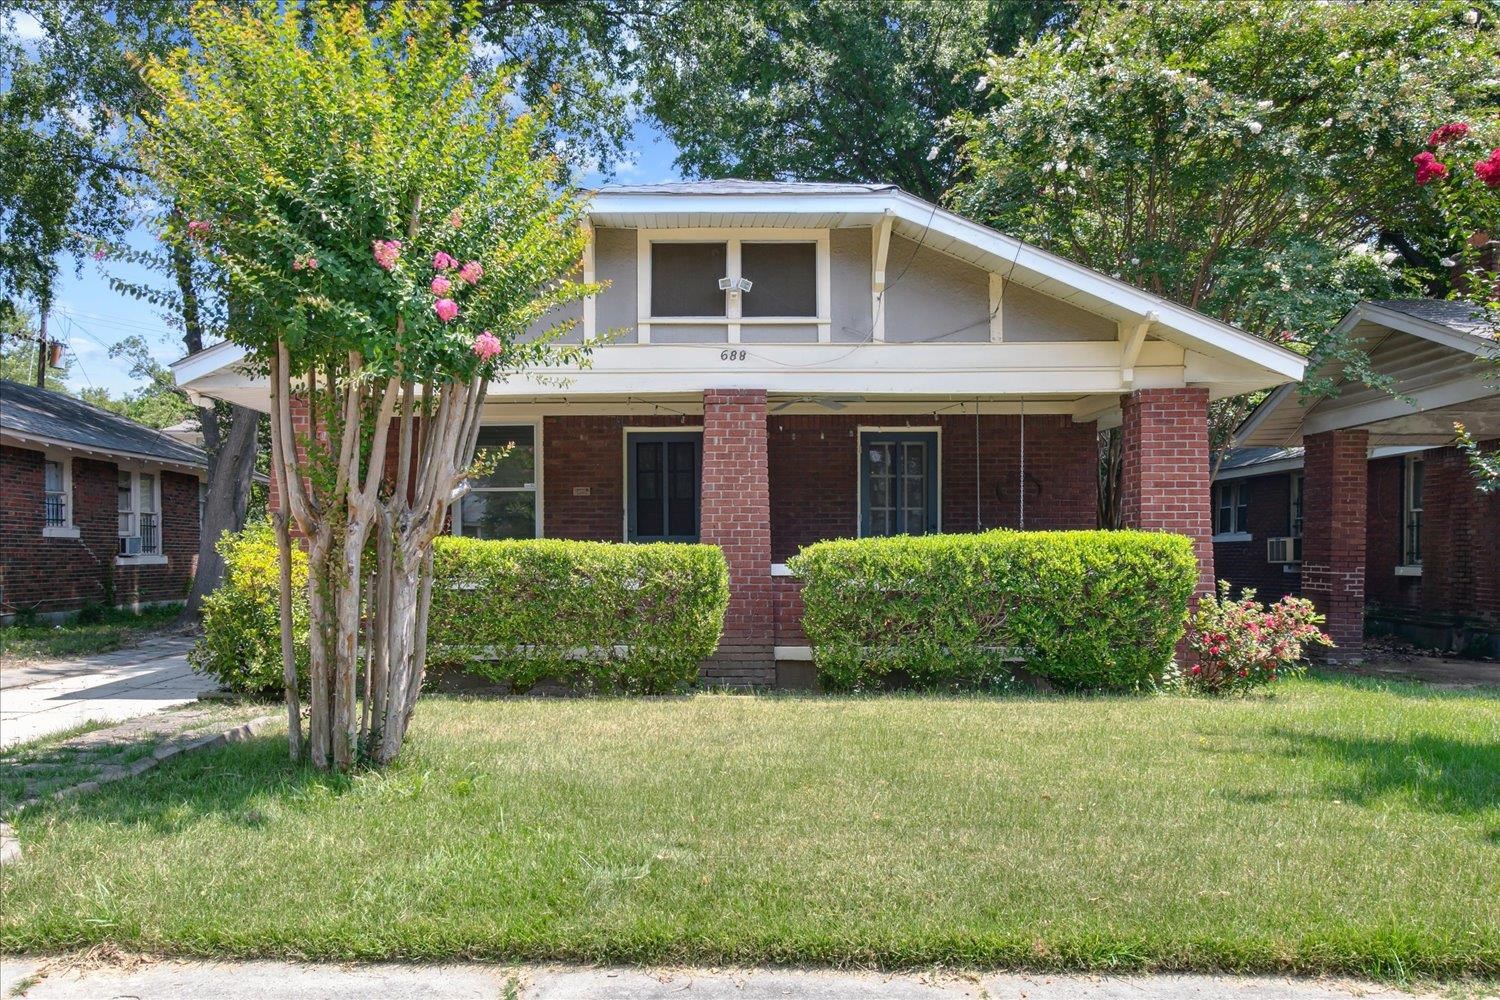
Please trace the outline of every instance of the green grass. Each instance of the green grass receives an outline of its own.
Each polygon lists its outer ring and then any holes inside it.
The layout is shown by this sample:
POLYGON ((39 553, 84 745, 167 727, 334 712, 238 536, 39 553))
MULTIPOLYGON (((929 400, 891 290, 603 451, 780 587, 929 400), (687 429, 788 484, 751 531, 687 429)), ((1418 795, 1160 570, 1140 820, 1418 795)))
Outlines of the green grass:
POLYGON ((100 620, 88 623, 79 622, 76 618, 60 624, 14 624, 0 628, 0 658, 7 662, 59 659, 112 651, 137 641, 148 633, 170 624, 183 609, 179 603, 143 609, 140 613, 117 609, 106 609, 99 612, 100 620))
POLYGON ((289 767, 278 734, 173 763, 136 780, 18 817, 26 861, 5 871, 0 949, 52 951, 106 942, 130 949, 194 955, 730 963, 799 963, 1346 972, 1382 978, 1492 976, 1500 971, 1500 691, 1439 692, 1411 684, 1312 676, 1251 699, 701 696, 658 700, 424 700, 406 753, 389 771, 340 778, 289 767))

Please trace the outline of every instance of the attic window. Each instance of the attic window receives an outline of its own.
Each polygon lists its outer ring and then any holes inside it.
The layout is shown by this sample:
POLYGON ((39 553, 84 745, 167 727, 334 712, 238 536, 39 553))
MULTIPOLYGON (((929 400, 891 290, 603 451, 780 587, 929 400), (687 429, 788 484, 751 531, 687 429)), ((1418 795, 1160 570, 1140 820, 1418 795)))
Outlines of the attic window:
POLYGON ((816 244, 811 242, 744 242, 741 247, 741 274, 753 282, 752 290, 743 294, 742 315, 746 317, 816 317, 817 310, 816 244))

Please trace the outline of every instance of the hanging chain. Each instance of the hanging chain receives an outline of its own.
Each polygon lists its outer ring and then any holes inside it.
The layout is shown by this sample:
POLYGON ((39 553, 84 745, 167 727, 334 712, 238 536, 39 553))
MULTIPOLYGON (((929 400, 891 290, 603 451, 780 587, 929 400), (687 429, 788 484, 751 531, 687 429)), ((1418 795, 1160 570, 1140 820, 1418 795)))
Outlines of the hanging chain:
POLYGON ((1020 475, 1019 506, 1019 530, 1025 530, 1025 492, 1026 456, 1025 445, 1026 441, 1025 432, 1025 420, 1024 397, 1020 402, 1020 475))

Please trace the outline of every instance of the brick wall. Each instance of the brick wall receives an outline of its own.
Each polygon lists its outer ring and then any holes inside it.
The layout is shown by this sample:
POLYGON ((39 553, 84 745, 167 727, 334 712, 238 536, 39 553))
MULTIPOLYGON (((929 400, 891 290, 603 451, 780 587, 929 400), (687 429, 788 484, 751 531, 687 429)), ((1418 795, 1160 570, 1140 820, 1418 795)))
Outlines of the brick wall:
POLYGON ((561 416, 544 418, 541 443, 543 470, 543 532, 545 537, 605 541, 624 540, 624 427, 635 426, 669 429, 701 426, 701 417, 665 416, 561 416))
POLYGON ((769 685, 775 682, 773 593, 768 470, 766 394, 764 390, 708 390, 704 395, 701 515, 700 535, 703 542, 721 546, 729 567, 730 599, 719 649, 704 668, 704 677, 723 683, 769 685))
POLYGON ((118 543, 116 508, 117 467, 113 462, 72 458, 73 524, 80 530, 78 539, 43 537, 44 453, 27 449, 0 447, 0 570, 3 574, 3 612, 29 608, 44 612, 71 610, 105 598, 111 577, 117 605, 184 600, 195 569, 198 545, 198 478, 169 471, 161 471, 162 547, 166 565, 115 566, 118 543))
POLYGON ((1123 397, 1123 457, 1121 495, 1122 522, 1128 528, 1177 532, 1192 538, 1199 563, 1199 593, 1211 591, 1215 585, 1210 510, 1209 460, 1207 432, 1207 389, 1194 388, 1140 390, 1123 397))
POLYGON ((1343 661, 1361 658, 1363 644, 1368 432, 1343 430, 1305 436, 1305 461, 1303 594, 1311 599, 1328 619, 1325 628, 1337 645, 1325 655, 1331 660, 1343 661))
POLYGON ((1282 472, 1267 475, 1246 477, 1235 480, 1246 493, 1248 522, 1246 529, 1252 538, 1247 541, 1213 543, 1214 567, 1218 579, 1229 581, 1237 590, 1247 587, 1255 589, 1259 600, 1270 602, 1286 595, 1300 594, 1300 573, 1283 571, 1282 565, 1267 562, 1267 539, 1290 535, 1290 507, 1291 473, 1282 472))
MULTIPOLYGON (((1486 495, 1478 490, 1464 454, 1451 447, 1424 452, 1423 567, 1419 605, 1424 612, 1458 618, 1475 618, 1490 622, 1500 622, 1500 494, 1486 495)), ((1485 448, 1493 451, 1500 443, 1487 441, 1485 448)))
MULTIPOLYGON (((1020 526, 1020 417, 1016 415, 981 415, 978 421, 979 454, 976 470, 976 421, 972 415, 906 416, 822 414, 771 416, 769 423, 772 554, 781 563, 803 546, 820 540, 853 537, 858 533, 858 427, 939 428, 941 527, 947 533, 1020 526)), ((1026 417, 1026 527, 1031 530, 1096 528, 1097 524, 1097 429, 1094 423, 1075 423, 1067 415, 1035 415, 1026 417)))

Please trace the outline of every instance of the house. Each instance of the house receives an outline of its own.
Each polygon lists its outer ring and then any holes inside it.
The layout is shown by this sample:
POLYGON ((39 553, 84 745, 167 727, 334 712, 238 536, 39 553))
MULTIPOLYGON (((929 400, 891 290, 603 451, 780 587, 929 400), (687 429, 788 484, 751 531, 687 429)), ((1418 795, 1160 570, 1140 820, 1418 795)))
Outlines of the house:
POLYGON ((19 612, 63 613, 95 602, 132 608, 185 599, 195 570, 206 469, 206 454, 158 431, 63 394, 0 379, 0 616, 7 620, 19 612))
MULTIPOLYGON (((1304 359, 1273 344, 881 184, 769 183, 727 180, 605 188, 592 196, 582 278, 609 282, 607 290, 572 307, 573 340, 613 334, 586 366, 516 376, 490 386, 480 445, 514 444, 508 458, 461 503, 452 530, 484 537, 544 536, 604 540, 698 540, 722 545, 730 565, 732 596, 722 645, 704 675, 719 682, 767 684, 805 672, 809 655, 801 630, 799 590, 784 564, 800 547, 822 539, 878 534, 1096 527, 1099 428, 1122 425, 1126 444, 1123 507, 1129 525, 1182 532, 1197 540, 1204 589, 1213 582, 1208 506, 1208 401, 1298 380, 1304 359)), ((265 381, 239 367, 242 351, 225 343, 176 363, 177 382, 194 393, 267 409, 265 381)))
POLYGON ((1214 479, 1214 559, 1219 575, 1270 600, 1287 593, 1308 595, 1327 615, 1337 658, 1359 658, 1365 631, 1396 634, 1425 646, 1500 656, 1500 495, 1479 492, 1462 453, 1453 446, 1455 420, 1494 449, 1500 436, 1500 387, 1493 359, 1497 345, 1483 317, 1462 303, 1427 300, 1360 302, 1339 326, 1368 356, 1375 371, 1392 379, 1390 393, 1344 380, 1333 362, 1319 367, 1317 374, 1336 377, 1342 389, 1334 396, 1303 400, 1292 385, 1274 391, 1235 434, 1239 447, 1225 458, 1214 479))

